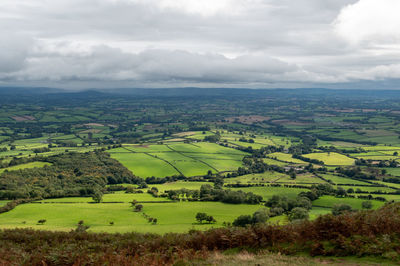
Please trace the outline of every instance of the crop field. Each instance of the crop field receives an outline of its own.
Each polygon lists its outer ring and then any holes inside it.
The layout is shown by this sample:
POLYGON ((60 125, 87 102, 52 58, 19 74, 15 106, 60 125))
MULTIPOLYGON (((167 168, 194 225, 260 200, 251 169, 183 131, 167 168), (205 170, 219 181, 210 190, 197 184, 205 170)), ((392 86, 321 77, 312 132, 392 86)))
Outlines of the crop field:
MULTIPOLYGON (((353 209, 358 209, 358 210, 362 209, 362 202, 366 201, 366 200, 355 198, 338 198, 331 196, 323 196, 313 202, 313 206, 331 208, 336 204, 346 204, 350 205, 353 209)), ((372 208, 375 209, 380 207, 384 205, 384 202, 380 201, 373 200, 369 201, 372 203, 372 208)))
POLYGON ((316 159, 322 161, 327 165, 353 165, 355 160, 344 155, 337 153, 332 152, 330 153, 313 153, 302 155, 305 157, 312 159, 316 159))
POLYGON ((215 173, 216 172, 235 170, 242 165, 242 159, 246 153, 234 149, 221 146, 216 144, 203 142, 192 144, 178 142, 174 143, 157 145, 127 145, 122 148, 118 148, 109 150, 111 157, 119 161, 136 175, 143 178, 152 176, 161 177, 176 175, 193 176, 205 175, 210 170, 215 173))

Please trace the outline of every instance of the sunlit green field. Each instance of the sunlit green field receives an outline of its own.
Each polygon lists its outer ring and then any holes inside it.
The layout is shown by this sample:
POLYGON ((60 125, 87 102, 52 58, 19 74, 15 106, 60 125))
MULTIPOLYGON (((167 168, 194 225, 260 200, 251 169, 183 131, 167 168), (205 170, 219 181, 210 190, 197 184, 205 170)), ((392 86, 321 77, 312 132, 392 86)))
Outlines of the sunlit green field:
MULTIPOLYGON (((336 204, 346 204, 350 205, 353 209, 357 209, 358 210, 362 209, 362 202, 367 201, 363 199, 353 198, 337 198, 333 196, 323 196, 318 199, 314 201, 313 202, 313 206, 330 208, 334 206, 336 204)), ((372 203, 373 209, 379 208, 385 204, 384 202, 375 200, 371 200, 370 202, 372 203)))
POLYGON ((306 154, 302 156, 312 159, 316 159, 322 161, 327 165, 353 165, 355 160, 344 155, 337 153, 332 152, 330 153, 316 153, 306 154))
POLYGON ((307 163, 301 160, 294 158, 292 158, 292 154, 288 154, 279 152, 274 153, 268 154, 268 157, 272 159, 276 159, 282 161, 297 164, 307 164, 307 163))
POLYGON ((25 169, 28 168, 43 167, 47 165, 51 165, 50 163, 44 162, 29 162, 31 163, 27 163, 13 166, 1 169, 0 170, 0 174, 6 170, 10 171, 15 170, 25 169))
POLYGON ((241 190, 245 192, 252 192, 255 194, 262 196, 264 200, 268 200, 270 198, 274 195, 281 195, 285 196, 289 198, 296 198, 299 193, 303 191, 310 191, 307 189, 292 188, 280 187, 270 187, 266 186, 264 187, 258 187, 238 188, 232 188, 232 190, 241 190))
POLYGON ((235 170, 242 165, 242 159, 246 153, 234 149, 221 146, 216 144, 203 142, 189 144, 180 142, 158 145, 125 145, 124 148, 118 148, 109 150, 111 157, 119 161, 136 175, 143 178, 152 176, 161 177, 176 175, 181 174, 187 177, 205 175, 209 171, 218 172, 235 170))
POLYGON ((133 208, 127 203, 102 203, 98 204, 80 203, 73 204, 63 203, 34 203, 17 206, 14 210, 0 215, 0 228, 31 227, 36 229, 57 230, 69 231, 76 228, 78 221, 83 220, 85 224, 90 226, 90 231, 97 232, 127 232, 131 231, 163 233, 172 232, 186 232, 192 228, 201 229, 207 229, 211 227, 221 227, 223 222, 231 222, 240 215, 247 214, 251 214, 263 206, 257 205, 243 205, 225 204, 217 202, 181 202, 179 203, 143 203, 143 212, 152 217, 157 218, 157 225, 153 225, 148 223, 141 213, 133 212, 133 208), (195 219, 195 215, 199 212, 205 212, 209 215, 211 215, 217 220, 217 224, 209 224, 199 225, 195 219), (47 219, 45 225, 38 225, 37 222, 42 219, 47 219), (115 225, 110 225, 111 220, 115 225))

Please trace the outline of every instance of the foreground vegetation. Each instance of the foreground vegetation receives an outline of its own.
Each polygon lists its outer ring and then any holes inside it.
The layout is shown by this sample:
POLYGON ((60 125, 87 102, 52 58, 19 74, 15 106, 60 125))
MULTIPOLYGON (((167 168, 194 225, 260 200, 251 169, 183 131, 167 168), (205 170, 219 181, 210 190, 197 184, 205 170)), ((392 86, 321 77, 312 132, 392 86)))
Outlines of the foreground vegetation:
POLYGON ((304 221, 281 226, 257 224, 246 228, 229 227, 204 231, 192 231, 186 234, 167 234, 163 236, 151 234, 130 233, 122 234, 101 234, 87 233, 78 225, 77 229, 68 233, 39 231, 24 229, 2 230, 0 234, 0 263, 8 263, 38 265, 70 265, 86 263, 98 264, 111 263, 122 265, 126 264, 137 265, 171 264, 179 262, 189 264, 204 263, 217 252, 233 250, 245 250, 252 252, 268 251, 294 255, 300 253, 305 253, 311 256, 365 256, 374 257, 381 262, 385 259, 394 263, 399 262, 400 236, 400 204, 389 204, 375 211, 366 211, 351 213, 347 213, 337 216, 329 215, 321 216, 313 221, 304 221))

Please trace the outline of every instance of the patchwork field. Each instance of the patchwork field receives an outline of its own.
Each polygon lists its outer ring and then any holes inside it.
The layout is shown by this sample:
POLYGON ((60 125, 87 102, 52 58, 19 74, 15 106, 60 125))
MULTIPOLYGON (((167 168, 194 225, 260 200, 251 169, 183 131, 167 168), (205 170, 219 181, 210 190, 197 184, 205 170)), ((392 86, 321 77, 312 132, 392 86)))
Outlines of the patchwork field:
POLYGON ((186 232, 191 229, 207 229, 211 227, 221 227, 223 222, 232 222, 237 216, 245 214, 251 214, 263 206, 256 205, 237 205, 209 202, 182 202, 178 203, 144 203, 143 212, 152 217, 157 218, 157 224, 153 225, 148 223, 141 213, 133 212, 129 204, 125 203, 102 203, 98 204, 80 203, 50 203, 42 204, 34 203, 21 205, 9 212, 0 215, 0 228, 31 228, 40 229, 69 231, 75 228, 80 220, 90 227, 89 231, 98 232, 128 232, 132 231, 162 233, 173 232, 186 232), (203 224, 201 225, 196 222, 195 217, 197 212, 205 212, 215 218, 218 223, 212 224, 203 224), (45 218, 47 222, 43 225, 38 225, 37 221, 45 218), (114 221, 114 225, 109 224, 114 221))
POLYGON ((109 150, 111 157, 119 161, 136 175, 143 178, 153 176, 158 177, 162 177, 182 174, 189 177, 194 176, 205 175, 208 171, 219 172, 235 170, 242 165, 242 159, 246 153, 230 148, 211 143, 202 142, 191 144, 179 142, 175 143, 156 145, 127 145, 122 148, 118 148, 109 150))
MULTIPOLYGON (((366 200, 354 198, 338 198, 331 196, 323 196, 313 202, 313 206, 329 208, 331 208, 336 204, 346 204, 350 205, 353 209, 361 210, 362 208, 362 203, 366 200)), ((371 202, 373 207, 371 208, 375 209, 380 207, 384 205, 385 203, 381 201, 371 200, 370 202, 371 202)))
POLYGON ((330 153, 313 153, 302 155, 310 159, 316 159, 322 161, 327 165, 353 165, 355 161, 355 160, 339 153, 332 152, 330 153))

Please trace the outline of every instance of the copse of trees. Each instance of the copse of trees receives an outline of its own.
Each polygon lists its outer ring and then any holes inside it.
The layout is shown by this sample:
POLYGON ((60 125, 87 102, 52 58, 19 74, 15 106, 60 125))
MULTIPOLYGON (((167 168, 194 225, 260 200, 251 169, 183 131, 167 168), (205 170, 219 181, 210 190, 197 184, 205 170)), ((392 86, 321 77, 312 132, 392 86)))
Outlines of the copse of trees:
POLYGON ((214 188, 210 185, 206 184, 201 186, 200 190, 190 190, 186 189, 174 190, 165 191, 167 197, 173 200, 178 200, 180 195, 186 195, 186 198, 191 200, 208 201, 217 201, 226 203, 237 204, 258 204, 262 201, 262 197, 251 192, 244 192, 240 190, 238 191, 227 190, 220 188, 214 188))
POLYGON ((232 224, 234 226, 244 227, 249 225, 253 225, 257 224, 264 223, 269 219, 269 213, 268 209, 264 208, 262 208, 253 213, 253 215, 241 215, 234 220, 232 224))
POLYGON ((106 184, 131 183, 135 183, 144 182, 139 178, 135 177, 132 173, 117 161, 113 159, 107 154, 100 151, 95 152, 79 153, 70 153, 48 157, 45 161, 53 164, 50 166, 39 168, 24 169, 13 171, 3 172, 0 176, 0 186, 2 189, 0 192, 0 199, 6 199, 11 200, 25 198, 52 198, 76 196, 93 196, 96 191, 104 191, 106 184))

